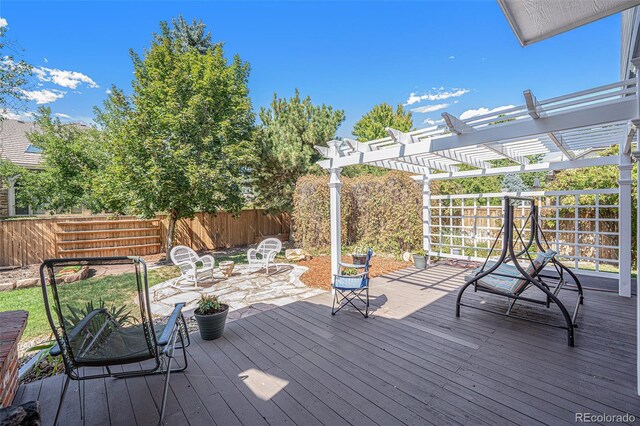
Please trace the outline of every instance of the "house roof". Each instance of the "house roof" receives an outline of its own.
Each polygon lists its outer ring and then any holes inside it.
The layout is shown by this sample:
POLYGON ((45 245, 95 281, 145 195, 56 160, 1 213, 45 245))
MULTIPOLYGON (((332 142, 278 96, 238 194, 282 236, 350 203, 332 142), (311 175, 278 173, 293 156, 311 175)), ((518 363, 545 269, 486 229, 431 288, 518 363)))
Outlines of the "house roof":
POLYGON ((521 45, 525 46, 575 28, 635 6, 640 5, 640 0, 554 0, 536 1, 514 0, 497 0, 521 45))
POLYGON ((35 123, 9 119, 4 119, 0 121, 0 157, 20 166, 30 168, 37 168, 41 160, 41 154, 33 151, 38 151, 30 147, 31 144, 27 137, 27 133, 37 130, 35 123))

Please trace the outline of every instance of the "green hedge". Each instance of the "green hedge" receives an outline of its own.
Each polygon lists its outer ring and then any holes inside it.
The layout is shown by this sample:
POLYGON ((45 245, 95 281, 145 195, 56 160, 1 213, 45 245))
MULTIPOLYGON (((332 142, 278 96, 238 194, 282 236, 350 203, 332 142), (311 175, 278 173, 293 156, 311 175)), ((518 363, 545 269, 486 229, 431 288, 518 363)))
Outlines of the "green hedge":
MULTIPOLYGON (((388 253, 400 253, 407 250, 422 249, 422 186, 410 178, 407 174, 393 172, 380 176, 364 175, 353 178, 342 177, 343 185, 341 193, 342 231, 342 244, 370 247, 377 251, 388 253)), ((296 244, 307 250, 327 250, 330 246, 329 190, 327 176, 304 176, 297 181, 294 196, 294 208, 292 216, 292 237, 296 244)))

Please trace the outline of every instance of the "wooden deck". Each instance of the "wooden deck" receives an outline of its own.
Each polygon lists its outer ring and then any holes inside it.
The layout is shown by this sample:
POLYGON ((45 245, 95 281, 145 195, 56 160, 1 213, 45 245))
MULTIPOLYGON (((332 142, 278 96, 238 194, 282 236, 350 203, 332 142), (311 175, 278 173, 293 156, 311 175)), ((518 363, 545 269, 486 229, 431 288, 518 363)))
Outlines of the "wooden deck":
MULTIPOLYGON (((635 391, 635 301, 609 293, 587 290, 574 349, 566 345, 566 331, 464 308, 460 319, 454 317, 455 294, 467 271, 441 264, 426 271, 407 269, 373 280, 372 288, 374 312, 368 320, 349 310, 330 316, 330 295, 319 296, 229 323, 224 337, 214 342, 204 342, 194 335, 189 350, 190 364, 185 373, 172 375, 166 423, 170 425, 363 424, 393 425, 398 424, 575 424, 575 412, 618 414, 631 413, 640 419, 640 400, 635 391)), ((86 425, 155 425, 162 381, 161 376, 120 380, 109 379, 86 382, 86 425)), ((20 387, 16 402, 40 399, 44 424, 51 424, 63 382, 60 376, 20 387)), ((76 384, 72 384, 64 407, 62 425, 81 424, 76 384)), ((519 313, 557 320, 557 316, 539 307, 531 309, 519 307, 519 313)), ((506 301, 470 294, 470 301, 506 307, 506 301)), ((576 296, 568 291, 567 300, 576 296)))

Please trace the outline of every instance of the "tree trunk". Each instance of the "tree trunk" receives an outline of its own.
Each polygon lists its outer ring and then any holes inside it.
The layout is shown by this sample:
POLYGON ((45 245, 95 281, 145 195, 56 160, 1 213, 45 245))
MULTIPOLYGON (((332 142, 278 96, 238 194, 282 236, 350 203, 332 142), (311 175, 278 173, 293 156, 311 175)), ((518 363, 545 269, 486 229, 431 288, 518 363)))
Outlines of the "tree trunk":
POLYGON ((173 246, 173 242, 175 231, 175 227, 177 220, 178 216, 178 212, 174 209, 172 209, 169 214, 169 222, 167 230, 166 241, 166 260, 169 261, 170 259, 170 252, 173 246))

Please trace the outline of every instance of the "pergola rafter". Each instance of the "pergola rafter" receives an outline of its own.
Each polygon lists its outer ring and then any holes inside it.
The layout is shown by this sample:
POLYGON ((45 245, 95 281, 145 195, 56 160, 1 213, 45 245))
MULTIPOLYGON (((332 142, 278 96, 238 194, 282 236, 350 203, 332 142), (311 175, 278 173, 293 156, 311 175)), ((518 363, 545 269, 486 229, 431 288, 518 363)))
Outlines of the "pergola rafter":
MULTIPOLYGON (((436 156, 453 162, 466 164, 478 168, 489 168, 492 166, 485 161, 475 159, 475 158, 460 153, 453 150, 444 150, 446 151, 431 153, 415 157, 419 159, 423 159, 428 155, 436 156)), ((387 131, 393 140, 404 145, 416 142, 414 138, 411 134, 391 128, 386 128, 387 131)))
POLYGON ((562 137, 558 138, 553 132, 548 132, 547 135, 549 138, 556 146, 568 159, 572 160, 575 158, 575 154, 567 149, 564 145, 562 141, 562 137))
POLYGON ((523 164, 524 165, 529 164, 529 159, 511 150, 503 145, 495 143, 488 143, 483 146, 498 154, 505 158, 506 158, 519 164, 523 164))

